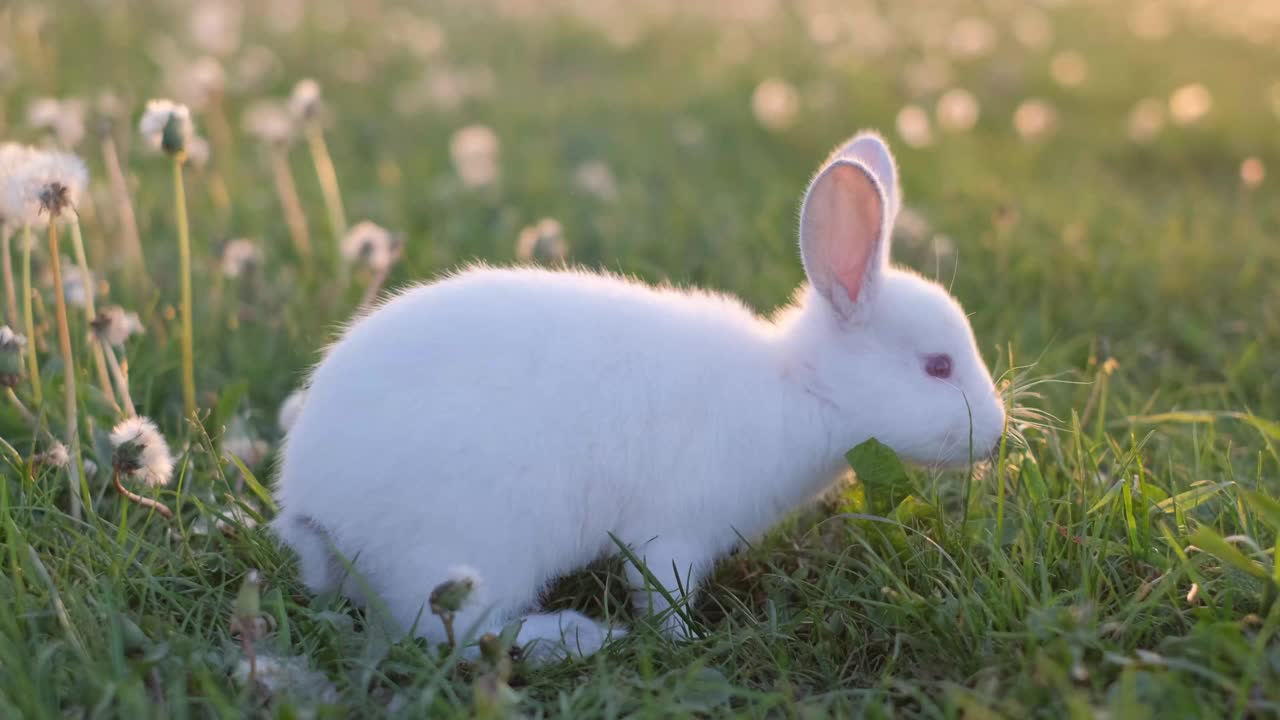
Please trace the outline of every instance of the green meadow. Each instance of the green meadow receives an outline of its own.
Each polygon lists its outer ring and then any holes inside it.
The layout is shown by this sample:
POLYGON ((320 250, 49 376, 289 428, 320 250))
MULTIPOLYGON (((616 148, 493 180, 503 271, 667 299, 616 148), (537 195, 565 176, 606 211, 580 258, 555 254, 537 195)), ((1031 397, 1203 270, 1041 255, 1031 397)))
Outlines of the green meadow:
POLYGON ((27 340, 0 344, 0 716, 8 718, 191 717, 573 717, 1267 718, 1280 716, 1280 11, 1268 0, 590 2, 351 0, 14 0, 0 5, 0 140, 33 147, 0 164, 0 201, 14 304, 0 300, 2 322, 27 340), (620 561, 598 564, 555 585, 545 601, 634 626, 631 635, 589 658, 536 667, 505 645, 498 660, 464 661, 457 650, 393 637, 340 597, 310 595, 299 581, 294 559, 267 530, 283 406, 344 324, 371 298, 471 263, 564 262, 736 294, 764 314, 784 304, 804 277, 797 251, 797 210, 808 179, 833 146, 863 127, 880 130, 897 155, 904 195, 893 258, 948 286, 969 313, 982 353, 1019 408, 1000 458, 954 473, 881 463, 719 564, 691 611, 700 638, 676 643, 624 608, 620 561), (50 163, 71 204, 23 208, 27 153, 72 152, 87 165, 87 184, 50 163), (169 473, 133 439, 112 431, 134 414, 152 419, 173 457, 169 473), (169 114, 144 137, 147 101, 161 97, 190 107, 191 134, 169 114))

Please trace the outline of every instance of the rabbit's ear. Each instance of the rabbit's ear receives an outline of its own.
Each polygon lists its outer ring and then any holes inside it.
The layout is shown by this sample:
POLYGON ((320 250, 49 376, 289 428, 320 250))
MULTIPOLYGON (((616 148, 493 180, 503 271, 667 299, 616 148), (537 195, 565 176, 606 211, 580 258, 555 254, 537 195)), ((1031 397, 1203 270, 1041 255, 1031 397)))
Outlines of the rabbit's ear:
POLYGON ((898 182, 898 174, 895 161, 886 143, 880 135, 871 131, 863 131, 842 145, 832 158, 853 160, 861 163, 870 169, 884 192, 889 210, 889 222, 892 223, 900 208, 901 194, 898 182))
POLYGON ((883 189, 872 170, 858 160, 838 158, 823 169, 811 183, 802 205, 800 239, 802 260, 810 282, 826 298, 840 317, 848 318, 867 303, 871 290, 887 263, 887 246, 886 200, 883 189))

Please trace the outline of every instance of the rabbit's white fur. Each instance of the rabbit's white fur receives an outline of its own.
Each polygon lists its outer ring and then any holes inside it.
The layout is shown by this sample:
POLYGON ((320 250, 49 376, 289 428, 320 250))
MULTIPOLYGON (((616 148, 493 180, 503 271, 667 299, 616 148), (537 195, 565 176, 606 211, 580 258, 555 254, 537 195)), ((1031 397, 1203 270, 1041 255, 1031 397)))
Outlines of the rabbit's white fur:
MULTIPOLYGON (((801 249, 810 284, 798 291, 793 306, 766 320, 725 294, 647 286, 618 276, 575 270, 472 268, 401 293, 350 327, 313 372, 305 404, 287 439, 279 481, 280 515, 273 528, 299 554, 303 581, 317 591, 340 589, 361 603, 372 590, 399 626, 442 641, 442 626, 423 608, 430 593, 458 564, 476 568, 484 590, 458 615, 457 627, 481 634, 523 617, 519 640, 587 655, 606 641, 610 629, 576 613, 529 614, 548 582, 618 550, 611 535, 630 546, 667 590, 692 589, 720 556, 822 493, 842 474, 844 451, 873 436, 915 462, 955 465, 986 454, 1003 432, 1004 410, 960 306, 937 284, 888 265, 888 241, 899 201, 896 168, 880 137, 863 133, 835 152, 810 186, 802 212, 801 249), (924 371, 927 355, 950 354, 955 372, 947 381, 924 371)), ((636 602, 655 612, 668 608, 660 594, 648 591, 641 571, 628 567, 636 602)), ((675 612, 664 621, 678 635, 686 630, 675 612)))

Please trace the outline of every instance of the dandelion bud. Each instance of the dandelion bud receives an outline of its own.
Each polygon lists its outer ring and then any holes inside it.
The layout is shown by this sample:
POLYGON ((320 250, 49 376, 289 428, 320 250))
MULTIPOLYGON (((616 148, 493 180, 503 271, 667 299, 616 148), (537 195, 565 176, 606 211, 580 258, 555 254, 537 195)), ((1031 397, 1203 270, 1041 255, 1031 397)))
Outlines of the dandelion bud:
POLYGON ((173 466, 173 460, 167 443, 152 421, 144 417, 134 417, 121 422, 110 432, 110 441, 114 450, 112 459, 113 469, 122 475, 134 478, 152 486, 165 485, 171 480, 173 466))
POLYGON ((536 224, 522 229, 517 239, 516 255, 520 260, 527 261, 536 259, 551 264, 563 262, 567 253, 567 247, 561 223, 551 218, 543 218, 536 224))
POLYGON ((0 386, 14 388, 19 384, 23 370, 23 354, 27 340, 23 335, 13 332, 9 326, 0 326, 0 386))
POLYGON ((262 263, 263 254, 260 248, 251 240, 244 238, 238 238, 230 241, 224 246, 221 259, 221 268, 224 275, 229 278, 238 278, 262 263))
POLYGON ((312 120, 318 116, 321 105, 321 90, 318 82, 311 78, 307 78, 300 81, 294 86, 289 102, 289 110, 297 119, 305 121, 312 120))
POLYGON ((450 615, 462 609, 471 599, 479 584, 479 575, 473 570, 466 567, 456 567, 451 572, 451 578, 433 589, 429 597, 430 610, 437 615, 450 615))

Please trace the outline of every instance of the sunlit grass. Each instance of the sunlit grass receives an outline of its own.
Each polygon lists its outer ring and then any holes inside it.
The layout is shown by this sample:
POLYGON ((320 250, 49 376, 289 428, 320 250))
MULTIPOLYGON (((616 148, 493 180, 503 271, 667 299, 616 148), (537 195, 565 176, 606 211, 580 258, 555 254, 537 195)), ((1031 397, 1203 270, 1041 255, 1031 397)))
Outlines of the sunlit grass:
POLYGON ((67 1, 0 8, 0 139, 68 147, 90 163, 91 193, 76 208, 75 264, 98 275, 93 308, 137 311, 146 331, 114 345, 58 292, 43 229, 10 224, 14 295, 3 321, 29 340, 5 343, 6 395, 0 399, 0 716, 239 714, 321 709, 333 716, 463 716, 512 702, 524 715, 617 716, 871 714, 935 717, 1266 717, 1280 713, 1280 517, 1280 245, 1278 80, 1257 70, 1279 64, 1280 28, 1264 3, 1241 2, 1232 14, 1182 2, 1034 5, 895 3, 870 19, 856 3, 776 9, 694 3, 687 8, 594 4, 574 15, 509 2, 492 11, 385 1, 377 14, 331 0, 307 2, 301 15, 220 1, 76 3, 67 1), (478 260, 568 262, 733 292, 764 312, 783 304, 802 275, 794 242, 798 197, 816 160, 860 127, 879 127, 898 151, 907 207, 894 245, 897 259, 948 286, 964 305, 1011 406, 1009 439, 997 460, 947 475, 912 468, 881 503, 876 478, 846 488, 721 563, 692 612, 701 640, 674 644, 625 610, 619 562, 601 563, 556 585, 548 604, 619 614, 636 632, 592 659, 549 666, 470 664, 416 641, 390 642, 371 619, 335 597, 310 597, 270 534, 272 457, 297 402, 287 402, 336 330, 380 292, 478 260), (191 104, 197 123, 212 122, 208 164, 154 156, 134 131, 146 98, 169 95, 191 104), (174 454, 171 484, 133 483, 109 433, 133 411, 155 421, 174 454), (282 103, 309 76, 324 93, 291 134, 249 120, 254 103, 282 103), (72 432, 84 450, 86 498, 80 518, 56 446, 72 432), (221 65, 226 82, 212 107, 184 94, 194 63, 221 65), (249 647, 256 670, 277 671, 278 684, 247 683, 249 647))

